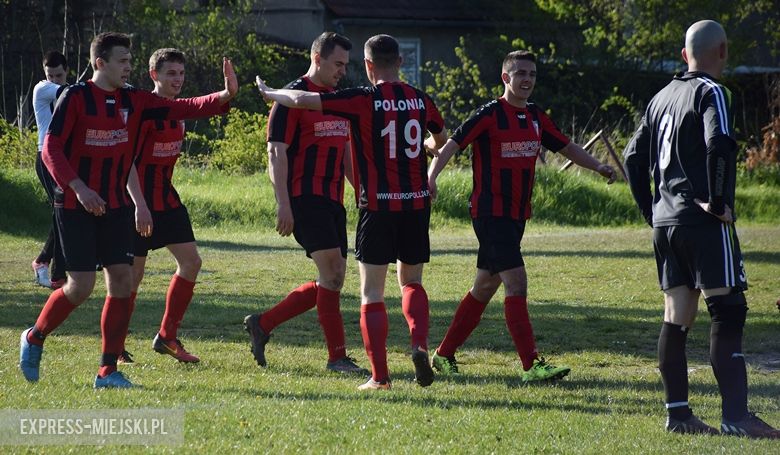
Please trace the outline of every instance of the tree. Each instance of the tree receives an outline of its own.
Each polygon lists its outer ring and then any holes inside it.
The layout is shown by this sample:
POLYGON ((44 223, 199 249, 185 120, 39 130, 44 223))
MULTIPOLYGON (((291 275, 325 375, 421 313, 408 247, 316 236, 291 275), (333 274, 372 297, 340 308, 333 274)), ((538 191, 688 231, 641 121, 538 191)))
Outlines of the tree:
POLYGON ((683 36, 688 26, 695 21, 707 18, 719 21, 726 29, 729 36, 732 61, 735 65, 744 64, 757 64, 755 58, 759 49, 764 48, 775 57, 779 56, 780 21, 780 8, 775 0, 680 0, 673 2, 662 0, 593 0, 586 2, 574 0, 536 0, 536 4, 543 10, 553 14, 560 20, 577 22, 581 26, 586 45, 601 52, 600 57, 606 63, 612 61, 644 69, 659 69, 664 67, 664 62, 679 61, 679 52, 683 45, 683 36))

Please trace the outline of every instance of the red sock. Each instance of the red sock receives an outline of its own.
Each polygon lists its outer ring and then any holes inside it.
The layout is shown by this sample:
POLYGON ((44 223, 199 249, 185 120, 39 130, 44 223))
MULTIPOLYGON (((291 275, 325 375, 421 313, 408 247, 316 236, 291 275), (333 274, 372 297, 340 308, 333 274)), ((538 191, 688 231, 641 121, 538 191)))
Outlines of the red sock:
POLYGON ((116 370, 116 361, 118 356, 122 351, 124 346, 123 343, 128 326, 129 316, 128 308, 131 297, 123 298, 107 296, 104 305, 101 317, 102 351, 101 367, 98 374, 102 377, 116 370))
POLYGON ((372 376, 375 381, 381 382, 389 379, 387 360, 386 342, 388 333, 388 318, 384 302, 376 302, 361 306, 361 318, 360 320, 361 332, 364 344, 372 369, 372 376))
POLYGON ((72 304, 67 298, 61 288, 56 290, 51 294, 43 308, 35 324, 34 329, 28 332, 28 343, 39 345, 43 345, 43 338, 32 336, 33 332, 37 332, 40 336, 44 337, 50 333, 65 321, 70 314, 77 306, 72 304))
POLYGON ((162 338, 166 340, 173 340, 177 338, 177 332, 187 308, 192 299, 195 283, 184 278, 176 274, 174 274, 170 282, 166 297, 166 307, 161 324, 159 333, 162 338))
POLYGON ((318 314, 318 319, 323 331, 325 338, 329 356, 329 361, 334 361, 346 357, 345 342, 345 337, 343 321, 340 311, 340 292, 327 289, 321 286, 317 287, 316 303, 318 314))
POLYGON ((429 302, 427 294, 422 285, 418 283, 412 283, 403 287, 402 298, 402 310, 407 322, 410 331, 412 347, 418 347, 427 351, 427 345, 429 329, 429 302))
POLYGON ((458 348, 463 344, 480 322, 482 315, 488 303, 483 303, 478 300, 468 291, 461 301, 456 311, 452 321, 443 340, 437 349, 437 353, 442 356, 447 357, 454 355, 458 348))
POLYGON ((128 305, 128 325, 123 338, 122 339, 122 351, 125 351, 125 343, 127 336, 129 332, 129 324, 135 309, 135 302, 137 295, 136 291, 131 293, 130 299, 128 305))
POLYGON ((317 298, 317 285, 314 281, 303 284, 291 292, 281 301, 276 305, 261 315, 260 322, 260 326, 266 334, 269 334, 274 328, 288 320, 305 312, 315 307, 317 298))
POLYGON ((529 317, 526 296, 512 296, 505 298, 504 306, 506 323, 515 345, 518 354, 525 370, 530 369, 537 355, 533 330, 529 317))

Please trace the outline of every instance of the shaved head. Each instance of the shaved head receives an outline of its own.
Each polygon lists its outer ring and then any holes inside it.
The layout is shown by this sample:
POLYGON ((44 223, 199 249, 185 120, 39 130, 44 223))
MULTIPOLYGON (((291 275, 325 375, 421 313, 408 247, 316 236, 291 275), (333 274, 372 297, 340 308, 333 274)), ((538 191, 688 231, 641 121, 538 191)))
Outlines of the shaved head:
POLYGON ((728 54, 728 48, 725 30, 719 23, 711 20, 702 20, 691 25, 686 32, 685 41, 685 47, 682 52, 684 60, 688 63, 689 71, 704 71, 715 77, 719 77, 725 67, 728 54))
POLYGON ((726 33, 722 26, 717 22, 710 20, 702 20, 691 25, 686 32, 685 46, 688 56, 697 59, 705 58, 707 54, 719 48, 721 44, 726 43, 726 33))

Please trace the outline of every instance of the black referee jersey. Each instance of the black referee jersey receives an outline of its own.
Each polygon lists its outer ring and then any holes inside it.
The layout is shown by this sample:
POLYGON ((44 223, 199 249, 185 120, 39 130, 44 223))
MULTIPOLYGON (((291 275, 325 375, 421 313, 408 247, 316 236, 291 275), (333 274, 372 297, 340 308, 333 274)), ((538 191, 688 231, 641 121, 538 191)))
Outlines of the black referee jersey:
POLYGON ((695 199, 707 202, 710 198, 710 188, 716 184, 722 193, 723 201, 733 212, 736 170, 736 145, 733 128, 734 121, 731 92, 714 78, 703 72, 688 72, 675 75, 672 81, 652 98, 639 128, 623 153, 631 190, 646 220, 656 227, 720 222, 714 215, 705 212, 695 203, 695 199), (708 182, 707 148, 711 153, 717 151, 725 156, 724 167, 718 169, 717 174, 709 177, 718 181, 708 182), (655 193, 651 194, 648 170, 652 173, 655 193))

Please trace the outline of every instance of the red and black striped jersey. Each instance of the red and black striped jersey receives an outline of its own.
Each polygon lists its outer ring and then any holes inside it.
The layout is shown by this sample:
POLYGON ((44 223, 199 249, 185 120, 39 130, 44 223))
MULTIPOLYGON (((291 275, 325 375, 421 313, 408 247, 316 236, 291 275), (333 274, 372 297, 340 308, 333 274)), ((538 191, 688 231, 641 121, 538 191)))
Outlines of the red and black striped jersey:
POLYGON ((184 136, 184 122, 180 120, 167 120, 157 119, 143 122, 138 139, 139 147, 136 153, 135 163, 143 195, 149 209, 153 211, 164 211, 174 209, 182 205, 180 198, 172 183, 172 179, 174 168, 180 154, 184 136))
POLYGON ((535 164, 542 145, 553 152, 560 151, 570 142, 549 117, 532 103, 528 103, 526 108, 518 108, 499 98, 482 106, 456 130, 452 138, 462 149, 473 143, 472 167, 474 184, 469 204, 472 218, 487 216, 506 217, 518 220, 531 218, 531 198, 535 175, 535 164))
POLYGON ((130 205, 131 201, 126 189, 127 178, 134 158, 134 150, 142 122, 146 120, 190 118, 208 116, 226 112, 229 105, 220 106, 218 93, 189 99, 167 100, 148 92, 129 87, 111 91, 103 91, 91 81, 68 87, 58 99, 50 126, 44 142, 42 158, 59 186, 54 199, 66 209, 75 209, 80 205, 74 192, 67 184, 79 177, 90 188, 98 193, 106 202, 108 208, 116 208, 130 205))
POLYGON ((430 205, 430 195, 427 178, 427 158, 423 145, 427 130, 433 133, 440 133, 444 127, 442 117, 431 98, 418 89, 402 82, 384 82, 372 87, 362 87, 321 94, 323 112, 345 118, 351 123, 353 167, 357 168, 358 202, 359 207, 374 211, 399 211, 421 209, 430 205))
MULTIPOLYGON (((267 138, 268 142, 280 142, 288 145, 287 154, 288 163, 287 186, 290 197, 305 195, 323 196, 343 204, 344 182, 344 153, 346 144, 349 138, 349 125, 347 120, 331 115, 326 115, 319 111, 299 109, 291 109, 276 103, 271 110, 268 121, 267 138)), ((289 84, 284 88, 316 92, 329 92, 333 89, 316 85, 307 77, 303 77, 289 84)))

